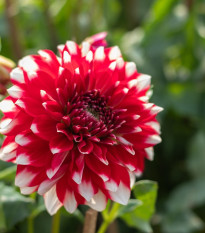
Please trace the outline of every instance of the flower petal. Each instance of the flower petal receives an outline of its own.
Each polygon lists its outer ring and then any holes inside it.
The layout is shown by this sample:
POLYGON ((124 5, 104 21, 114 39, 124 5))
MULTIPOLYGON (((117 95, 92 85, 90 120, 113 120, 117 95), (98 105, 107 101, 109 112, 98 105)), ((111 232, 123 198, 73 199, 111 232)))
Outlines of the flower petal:
POLYGON ((59 133, 51 139, 50 144, 50 149, 53 154, 55 154, 59 153, 66 152, 70 151, 73 147, 73 141, 71 141, 66 137, 67 136, 61 133, 59 133))
POLYGON ((33 121, 31 127, 30 127, 32 132, 39 137, 45 140, 51 140, 56 134, 56 121, 55 121, 49 117, 45 115, 43 115, 36 117, 33 121))
POLYGON ((102 191, 99 190, 97 194, 95 194, 89 202, 86 202, 86 204, 97 211, 102 211, 106 208, 107 200, 106 196, 104 195, 102 191))
POLYGON ((56 185, 54 185, 49 191, 44 194, 44 199, 46 208, 50 215, 54 215, 62 205, 62 204, 59 200, 56 193, 56 185))

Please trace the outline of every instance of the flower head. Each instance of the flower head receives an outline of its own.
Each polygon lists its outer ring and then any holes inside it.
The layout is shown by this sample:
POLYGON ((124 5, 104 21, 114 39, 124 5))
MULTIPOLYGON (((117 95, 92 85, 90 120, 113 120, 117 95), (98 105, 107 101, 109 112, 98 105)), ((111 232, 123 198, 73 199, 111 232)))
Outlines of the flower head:
POLYGON ((59 46, 60 58, 51 51, 47 50, 40 50, 38 55, 27 56, 20 60, 18 67, 11 72, 12 87, 8 89, 9 96, 0 103, 0 108, 4 114, 0 127, 0 132, 6 136, 0 152, 1 159, 17 163, 17 172, 15 182, 23 194, 29 194, 36 191, 45 197, 45 204, 50 214, 54 214, 63 205, 67 211, 74 212, 79 204, 86 204, 99 211, 104 209, 108 199, 124 204, 128 202, 130 195, 131 184, 135 176, 141 174, 144 168, 144 158, 153 159, 153 146, 160 142, 159 131, 159 124, 156 119, 156 115, 162 109, 148 102, 147 92, 150 87, 150 76, 138 73, 133 62, 124 62, 118 47, 105 48, 101 46, 97 47, 88 42, 84 42, 79 47, 75 42, 69 41, 64 45, 59 46))

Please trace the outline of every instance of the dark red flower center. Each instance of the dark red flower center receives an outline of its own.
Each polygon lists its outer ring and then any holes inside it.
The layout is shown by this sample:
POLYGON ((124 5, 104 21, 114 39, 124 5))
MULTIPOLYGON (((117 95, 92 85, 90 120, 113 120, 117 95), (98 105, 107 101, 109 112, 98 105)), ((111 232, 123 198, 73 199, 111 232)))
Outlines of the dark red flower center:
MULTIPOLYGON (((80 95, 79 94, 72 98, 70 102, 67 114, 70 119, 70 128, 71 132, 75 135, 80 135, 84 138, 91 137, 96 136, 94 137, 101 138, 110 137, 112 132, 116 129, 119 128, 123 121, 119 119, 119 111, 114 111, 112 107, 108 106, 108 98, 102 96, 98 90, 92 90, 80 95)), ((79 141, 79 136, 78 139, 79 141)))

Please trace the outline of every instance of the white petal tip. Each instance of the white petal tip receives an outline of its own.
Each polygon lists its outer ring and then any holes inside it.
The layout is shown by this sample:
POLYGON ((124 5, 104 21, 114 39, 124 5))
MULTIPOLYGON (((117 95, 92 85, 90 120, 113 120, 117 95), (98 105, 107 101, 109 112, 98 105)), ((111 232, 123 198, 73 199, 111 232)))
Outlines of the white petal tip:
POLYGON ((163 111, 163 108, 158 106, 153 106, 155 107, 152 107, 151 111, 151 115, 152 113, 153 115, 157 114, 162 111, 163 111))
POLYGON ((72 55, 76 55, 77 53, 77 46, 75 42, 71 41, 67 41, 66 44, 66 45, 68 49, 70 54, 72 55))
POLYGON ((103 211, 105 209, 107 202, 105 195, 100 191, 98 191, 98 193, 94 195, 92 199, 88 202, 86 204, 97 211, 103 211))
POLYGON ((161 142, 161 139, 159 135, 152 135, 148 137, 146 141, 147 144, 153 144, 153 145, 157 144, 161 142))
POLYGON ((102 61, 104 60, 105 56, 104 52, 104 48, 105 47, 101 46, 97 48, 95 52, 95 60, 102 61))
POLYGON ((134 62, 128 62, 126 65, 125 71, 126 75, 128 78, 133 75, 136 71, 136 66, 134 62))
POLYGON ((19 83, 24 83, 25 82, 24 77, 23 71, 18 67, 14 69, 13 69, 10 74, 11 80, 15 81, 19 83))
POLYGON ((145 151, 147 155, 147 158, 152 161, 154 158, 154 152, 153 147, 148 147, 150 148, 145 148, 145 151))
POLYGON ((116 192, 109 192, 112 200, 119 203, 120 204, 125 205, 127 204, 130 197, 130 188, 129 188, 126 186, 121 182, 120 183, 120 184, 116 192))
POLYGON ((110 60, 115 60, 121 56, 121 54, 120 50, 118 46, 114 46, 116 47, 112 47, 109 53, 109 55, 108 55, 110 60))
POLYGON ((59 200, 56 193, 56 186, 53 186, 49 191, 44 194, 44 199, 46 208, 50 215, 54 215, 62 205, 62 204, 59 200))

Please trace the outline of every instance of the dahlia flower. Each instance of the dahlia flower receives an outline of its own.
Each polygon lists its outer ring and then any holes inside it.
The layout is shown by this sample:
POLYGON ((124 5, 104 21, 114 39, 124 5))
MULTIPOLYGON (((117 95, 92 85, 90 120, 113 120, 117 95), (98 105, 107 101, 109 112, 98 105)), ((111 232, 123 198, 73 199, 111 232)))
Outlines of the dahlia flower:
POLYGON ((30 194, 36 191, 44 197, 47 210, 52 215, 63 205, 68 212, 74 212, 79 204, 85 204, 98 211, 102 211, 105 207, 108 199, 126 205, 130 196, 130 191, 135 177, 143 172, 144 166, 144 158, 153 159, 153 146, 160 142, 159 131, 159 124, 156 119, 157 114, 162 108, 148 102, 149 98, 147 94, 150 87, 150 76, 138 73, 134 62, 125 62, 118 47, 104 48, 106 47, 96 45, 104 43, 103 35, 95 44, 95 36, 92 42, 84 41, 80 46, 72 41, 67 41, 65 45, 59 45, 59 57, 49 50, 40 50, 38 55, 27 56, 20 60, 18 67, 11 72, 12 87, 8 89, 9 96, 0 103, 0 108, 4 114, 0 127, 0 132, 6 136, 0 152, 0 158, 5 161, 17 163, 17 169, 15 184, 20 187, 21 193, 30 194))

